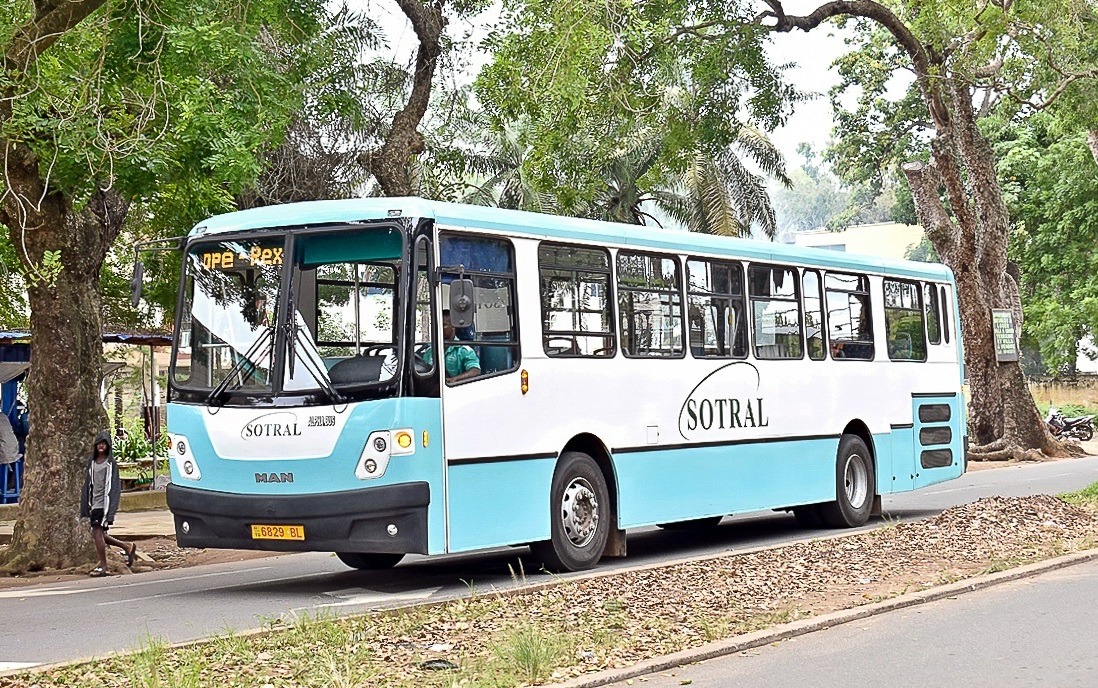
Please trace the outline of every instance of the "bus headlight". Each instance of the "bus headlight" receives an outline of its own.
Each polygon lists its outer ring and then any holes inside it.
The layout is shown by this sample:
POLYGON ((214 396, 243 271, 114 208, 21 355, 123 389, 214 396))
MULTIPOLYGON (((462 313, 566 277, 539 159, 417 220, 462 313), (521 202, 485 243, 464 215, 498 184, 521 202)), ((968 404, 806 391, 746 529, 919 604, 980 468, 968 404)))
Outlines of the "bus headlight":
POLYGON ((385 473, 391 456, 414 455, 415 449, 413 429, 399 429, 391 431, 374 431, 367 439, 356 468, 356 477, 363 480, 378 478, 385 473))
POLYGON ((170 445, 169 452, 175 467, 176 474, 185 479, 196 481, 201 480, 201 472, 191 449, 189 442, 184 435, 169 434, 170 445))
POLYGON ((387 468, 390 455, 390 450, 392 446, 390 432, 386 431, 376 431, 368 437, 357 465, 355 473, 357 478, 363 480, 378 478, 384 474, 387 468))

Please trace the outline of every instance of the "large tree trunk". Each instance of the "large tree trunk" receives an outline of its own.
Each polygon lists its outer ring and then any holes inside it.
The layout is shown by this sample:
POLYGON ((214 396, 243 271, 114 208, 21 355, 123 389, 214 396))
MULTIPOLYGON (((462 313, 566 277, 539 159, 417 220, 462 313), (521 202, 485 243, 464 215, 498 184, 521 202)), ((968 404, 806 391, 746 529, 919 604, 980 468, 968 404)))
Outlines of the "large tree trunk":
POLYGON ((95 560, 87 523, 78 518, 85 465, 95 434, 106 427, 106 417, 98 395, 102 372, 102 345, 100 267, 125 213, 125 205, 109 192, 97 192, 83 209, 73 209, 69 200, 57 193, 44 193, 35 158, 26 153, 8 156, 8 179, 12 188, 0 210, 0 215, 30 274, 31 365, 27 384, 31 423, 27 445, 25 481, 11 544, 4 554, 3 567, 10 572, 70 567, 95 560), (47 274, 47 251, 60 252, 61 270, 55 275, 47 274), (43 199, 32 205, 27 198, 43 199))
POLYGON ((359 160, 377 179, 386 196, 411 196, 415 189, 413 166, 415 157, 425 151, 425 143, 418 127, 429 106, 434 72, 442 49, 442 33, 447 23, 443 13, 444 1, 396 0, 411 23, 419 41, 412 86, 407 103, 394 117, 392 124, 381 149, 362 155, 359 160))
POLYGON ((1010 225, 1009 212, 1000 194, 991 147, 979 131, 973 114, 971 91, 966 83, 953 79, 943 91, 938 105, 946 116, 936 123, 937 136, 933 142, 931 167, 916 163, 903 166, 914 195, 917 215, 944 263, 953 270, 957 281, 966 369, 971 394, 969 424, 973 445, 970 451, 972 459, 1034 458, 1038 454, 1062 455, 1070 451, 1050 435, 1036 408, 1019 362, 997 362, 992 319, 992 309, 1008 309, 1020 316, 1017 284, 1007 272, 1007 241, 1010 225), (947 213, 942 201, 943 190, 951 212, 947 213))
POLYGON ((1016 283, 1007 273, 1007 247, 1011 218, 1001 195, 991 147, 978 130, 972 95, 972 73, 952 74, 945 56, 949 51, 927 49, 907 24, 885 4, 871 0, 830 0, 806 16, 787 16, 780 0, 764 0, 770 9, 760 14, 759 21, 772 20, 771 31, 813 30, 827 20, 843 16, 863 17, 884 27, 909 57, 935 133, 930 164, 910 163, 903 166, 913 193, 917 215, 936 251, 956 275, 967 377, 970 389, 970 432, 975 444, 969 455, 975 459, 1026 458, 1067 453, 1069 449, 1051 437, 1035 405, 1018 362, 997 362, 993 336, 992 309, 1008 309, 1020 314, 1016 283))

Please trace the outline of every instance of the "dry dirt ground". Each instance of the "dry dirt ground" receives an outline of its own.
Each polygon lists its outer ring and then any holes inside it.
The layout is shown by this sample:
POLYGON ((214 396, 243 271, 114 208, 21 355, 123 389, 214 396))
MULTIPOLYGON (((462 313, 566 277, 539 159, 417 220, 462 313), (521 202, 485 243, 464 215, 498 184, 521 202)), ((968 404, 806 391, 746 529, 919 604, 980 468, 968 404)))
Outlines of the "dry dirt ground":
MULTIPOLYGON (((138 559, 132 570, 125 566, 125 555, 115 548, 108 553, 108 561, 111 575, 128 575, 163 569, 177 569, 206 564, 240 561, 282 555, 278 553, 246 550, 219 550, 180 548, 176 546, 174 538, 155 537, 135 540, 138 546, 138 559)), ((49 584, 86 578, 94 562, 71 570, 38 572, 17 576, 9 576, 0 570, 0 589, 31 585, 49 584)), ((1029 462, 1006 461, 1002 462, 970 462, 969 470, 1009 469, 1029 462)), ((1088 454, 1098 454, 1098 439, 1081 445, 1088 454)))

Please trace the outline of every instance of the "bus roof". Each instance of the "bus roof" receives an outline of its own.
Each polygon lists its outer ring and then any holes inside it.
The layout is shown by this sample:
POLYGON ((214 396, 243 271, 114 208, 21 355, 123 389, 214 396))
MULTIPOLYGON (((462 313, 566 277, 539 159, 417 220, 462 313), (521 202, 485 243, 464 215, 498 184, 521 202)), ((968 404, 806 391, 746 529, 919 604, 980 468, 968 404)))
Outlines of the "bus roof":
POLYGON ((190 233, 191 238, 230 232, 270 228, 336 224, 401 217, 432 218, 442 227, 453 225, 473 229, 493 230, 544 239, 625 245, 640 249, 719 255, 760 261, 787 262, 825 268, 858 270, 953 282, 952 272, 944 265, 900 260, 756 240, 725 237, 643 226, 599 221, 482 206, 433 201, 416 197, 373 197, 358 199, 315 201, 269 206, 215 216, 198 224, 190 233))

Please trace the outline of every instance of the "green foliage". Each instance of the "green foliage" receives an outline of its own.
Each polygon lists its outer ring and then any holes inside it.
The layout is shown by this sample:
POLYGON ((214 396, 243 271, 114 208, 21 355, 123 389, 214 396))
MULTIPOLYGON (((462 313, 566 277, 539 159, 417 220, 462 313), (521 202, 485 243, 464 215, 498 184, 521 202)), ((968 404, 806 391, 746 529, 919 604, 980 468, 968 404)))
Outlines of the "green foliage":
POLYGON ((782 122, 795 93, 763 53, 766 30, 752 23, 752 3, 740 1, 719 3, 660 0, 611 4, 589 0, 565 3, 554 0, 513 0, 504 4, 504 18, 486 43, 495 56, 476 81, 476 94, 499 131, 512 122, 521 121, 527 134, 521 143, 529 182, 536 192, 552 192, 565 212, 574 212, 590 203, 606 188, 601 172, 636 148, 637 139, 657 132, 663 148, 647 172, 647 189, 674 184, 695 162, 699 153, 713 159, 734 147, 743 117, 769 129, 782 122))
MULTIPOLYGON (((263 168, 262 152, 279 143, 293 116, 303 108, 306 79, 330 53, 317 49, 333 19, 322 0, 261 0, 245 4, 222 0, 166 0, 152 5, 134 0, 119 0, 105 4, 38 57, 25 74, 0 74, 0 88, 12 95, 10 116, 0 118, 0 138, 33 149, 51 188, 81 205, 97 188, 112 188, 131 204, 116 253, 109 258, 101 274, 108 323, 160 327, 175 301, 179 259, 162 255, 151 260, 145 303, 136 311, 127 304, 132 244, 145 239, 182 234, 209 214, 235 209, 234 196, 257 180, 263 168), (313 50, 291 49, 308 44, 313 50)), ((17 26, 30 18, 30 2, 0 12, 0 48, 4 49, 17 26)), ((48 282, 58 266, 49 252, 44 260, 25 271, 28 280, 48 282)), ((6 259, 9 236, 0 239, 0 256, 6 259)), ((18 299, 8 309, 26 308, 18 299)))
POLYGON ((1017 125, 998 118, 988 122, 987 129, 997 137, 998 170, 1004 196, 1016 222, 1010 256, 1021 267, 1025 334, 1039 345, 1044 362, 1052 372, 1073 369, 1079 340, 1098 331, 1098 255, 1093 248, 1098 242, 1098 168, 1087 146, 1084 132, 1063 132, 1059 118, 1044 113, 1017 125))

